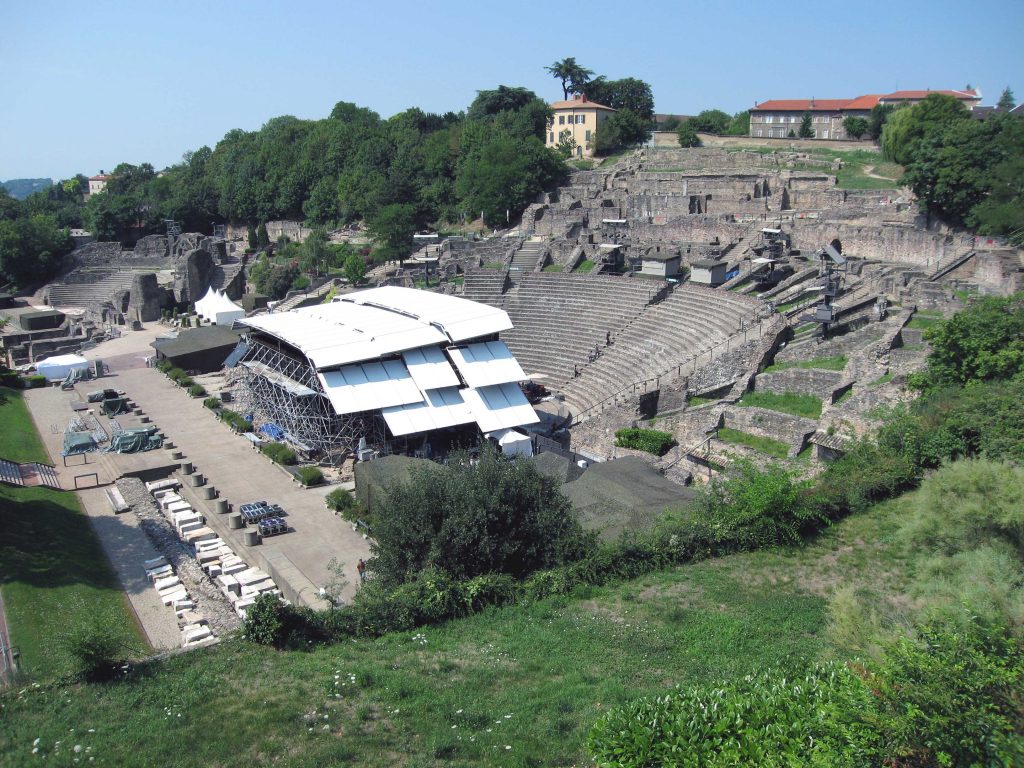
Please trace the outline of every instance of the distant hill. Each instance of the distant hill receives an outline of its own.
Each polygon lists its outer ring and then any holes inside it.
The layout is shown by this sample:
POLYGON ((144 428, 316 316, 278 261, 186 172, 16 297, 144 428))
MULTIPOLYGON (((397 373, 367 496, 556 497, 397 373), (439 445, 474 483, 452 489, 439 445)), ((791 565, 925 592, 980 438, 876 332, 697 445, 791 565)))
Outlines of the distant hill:
POLYGON ((19 200, 23 200, 34 192, 49 188, 53 183, 51 178, 36 178, 34 179, 16 179, 0 182, 0 184, 9 192, 11 196, 19 200))

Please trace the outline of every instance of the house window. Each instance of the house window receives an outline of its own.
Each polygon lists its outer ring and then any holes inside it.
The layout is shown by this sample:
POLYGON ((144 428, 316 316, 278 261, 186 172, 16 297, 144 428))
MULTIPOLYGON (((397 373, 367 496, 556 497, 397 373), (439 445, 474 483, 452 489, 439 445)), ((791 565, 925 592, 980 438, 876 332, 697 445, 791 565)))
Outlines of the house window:
POLYGON ((579 124, 585 124, 586 120, 585 121, 586 116, 584 115, 578 115, 576 118, 576 122, 579 124))
POLYGON ((555 142, 554 133, 550 131, 549 136, 549 143, 553 143, 555 142))
POLYGON ((591 139, 591 132, 592 131, 588 130, 585 133, 585 139, 588 143, 591 139))
POLYGON ((760 137, 763 135, 763 131, 760 129, 759 128, 756 132, 756 134, 759 138, 760 137))
POLYGON ((565 116, 563 115, 559 115, 558 118, 559 124, 562 125, 565 123, 565 116))
POLYGON ((823 132, 822 137, 824 139, 828 139, 829 137, 829 132, 826 128, 823 132))

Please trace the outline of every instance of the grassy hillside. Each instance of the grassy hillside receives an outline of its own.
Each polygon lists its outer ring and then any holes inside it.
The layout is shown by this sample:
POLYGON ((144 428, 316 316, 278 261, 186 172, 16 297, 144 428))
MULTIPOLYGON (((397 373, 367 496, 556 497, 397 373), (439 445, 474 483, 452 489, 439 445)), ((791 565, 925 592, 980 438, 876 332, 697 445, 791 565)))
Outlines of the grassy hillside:
MULTIPOLYGON (((43 678, 67 675, 76 667, 63 639, 64 631, 72 625, 103 621, 119 627, 125 642, 142 650, 145 646, 126 598, 74 494, 40 487, 24 488, 0 485, 0 588, 4 598, 12 646, 20 651, 22 668, 43 678)), ((0 457, 16 461, 49 461, 19 391, 0 387, 0 457)))
POLYGON ((301 652, 277 652, 235 640, 213 649, 189 653, 137 671, 130 682, 110 685, 54 686, 7 695, 0 710, 0 760, 11 765, 28 764, 34 738, 47 752, 68 750, 68 729, 75 728, 74 741, 108 764, 319 765, 350 760, 361 765, 565 765, 586 763, 585 735, 601 713, 639 696, 663 693, 675 686, 737 678, 763 666, 797 670, 809 661, 844 653, 827 640, 827 598, 840 586, 898 605, 904 570, 903 558, 886 544, 899 513, 893 504, 838 524, 808 547, 740 555, 700 563, 609 587, 483 614, 442 626, 301 652))

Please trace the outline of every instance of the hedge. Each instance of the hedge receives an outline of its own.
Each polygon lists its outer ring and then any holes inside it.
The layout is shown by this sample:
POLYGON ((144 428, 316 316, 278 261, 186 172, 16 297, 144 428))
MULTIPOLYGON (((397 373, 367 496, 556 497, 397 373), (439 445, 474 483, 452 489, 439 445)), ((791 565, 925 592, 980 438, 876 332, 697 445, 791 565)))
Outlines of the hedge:
POLYGON ((261 446, 260 451, 276 463, 283 465, 294 465, 297 460, 295 452, 282 443, 274 442, 270 442, 261 446))
POLYGON ((307 487, 322 484, 324 481, 324 476, 322 472, 319 468, 315 467, 304 466, 299 468, 295 473, 296 476, 302 484, 307 487))
POLYGON ((221 420, 228 424, 235 432, 247 432, 252 430, 252 423, 245 419, 240 413, 227 409, 221 409, 220 414, 221 420))
POLYGON ((188 387, 190 396, 195 397, 204 397, 207 393, 204 386, 194 383, 188 387))
POLYGON ((212 396, 206 398, 203 403, 204 407, 213 410, 217 410, 221 408, 222 404, 220 399, 216 396, 212 396))

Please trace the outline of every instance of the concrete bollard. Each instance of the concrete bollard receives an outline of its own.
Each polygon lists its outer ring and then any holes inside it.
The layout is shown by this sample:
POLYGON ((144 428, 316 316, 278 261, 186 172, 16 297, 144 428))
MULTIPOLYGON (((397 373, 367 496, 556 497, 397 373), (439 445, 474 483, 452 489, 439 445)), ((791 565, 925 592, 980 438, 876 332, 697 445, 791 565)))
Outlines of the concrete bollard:
POLYGON ((170 455, 172 460, 178 460, 183 459, 183 452, 179 450, 173 450, 170 455))
POLYGON ((194 474, 190 476, 190 485, 193 487, 202 487, 205 483, 205 478, 200 474, 194 474))
POLYGON ((151 421, 150 417, 146 416, 141 416, 140 419, 140 423, 145 424, 147 424, 151 422, 151 421))
POLYGON ((216 512, 219 514, 224 514, 228 513, 229 509, 229 505, 227 500, 223 499, 219 499, 216 503, 216 512))
POLYGON ((168 449, 172 449, 176 447, 173 441, 167 440, 164 436, 163 441, 163 446, 168 449))
POLYGON ((138 416, 142 416, 143 412, 141 408, 135 408, 133 411, 133 415, 138 416))
POLYGON ((190 475, 194 472, 194 468, 192 462, 182 462, 180 465, 180 469, 183 475, 190 475))
POLYGON ((254 546, 260 544, 260 538, 258 530, 245 530, 244 537, 244 543, 248 546, 254 546))
POLYGON ((242 517, 240 513, 232 513, 228 520, 229 528, 233 530, 241 529, 243 525, 242 517))
POLYGON ((216 494, 216 489, 212 486, 207 486, 202 489, 202 498, 209 500, 214 499, 216 494))

